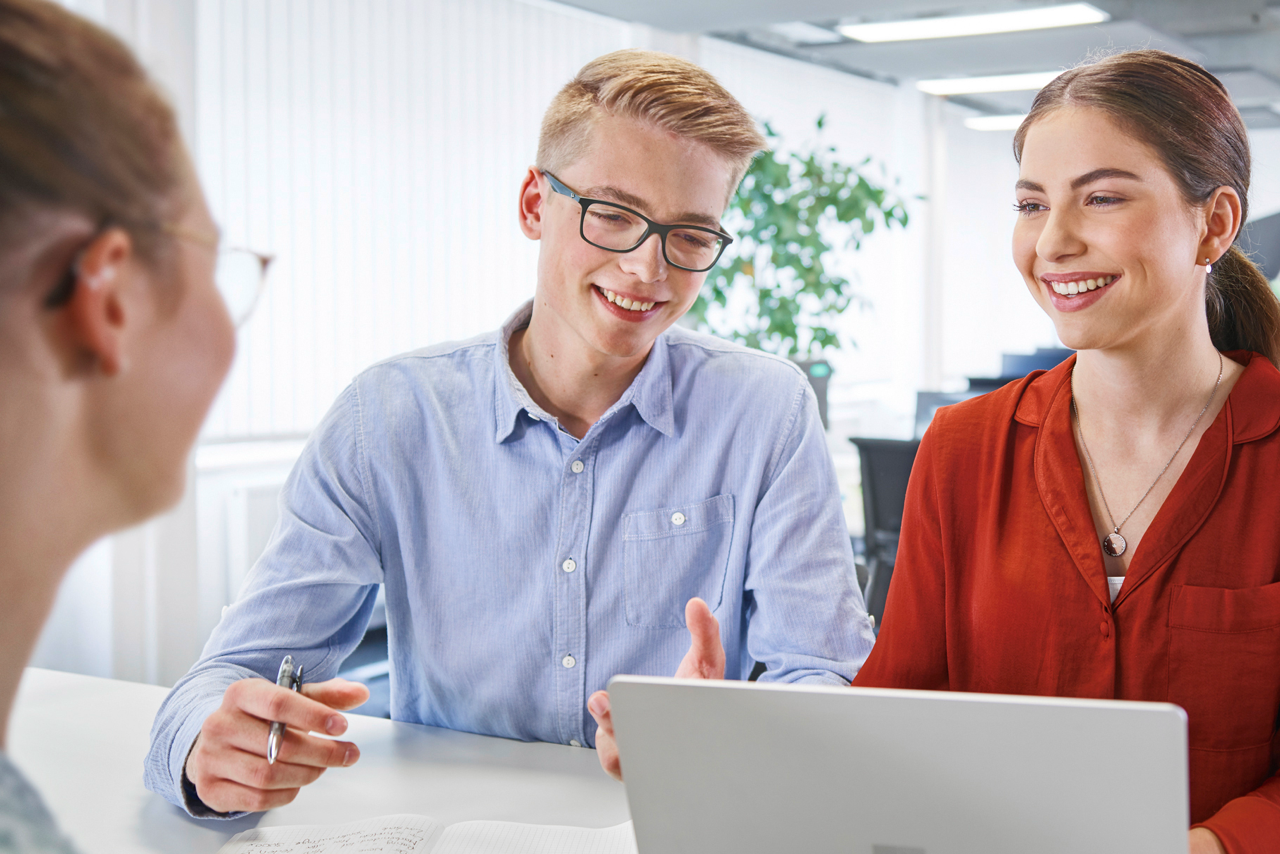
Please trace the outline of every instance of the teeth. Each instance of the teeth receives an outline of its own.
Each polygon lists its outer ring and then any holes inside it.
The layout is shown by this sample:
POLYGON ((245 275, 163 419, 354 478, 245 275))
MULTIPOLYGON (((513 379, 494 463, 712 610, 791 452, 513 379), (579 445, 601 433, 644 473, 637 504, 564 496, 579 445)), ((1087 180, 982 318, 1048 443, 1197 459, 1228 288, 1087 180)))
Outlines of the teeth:
POLYGON ((600 288, 601 292, 605 295, 609 302, 613 303, 624 309, 633 311, 642 312, 652 309, 655 304, 653 301, 646 302, 634 301, 625 297, 621 297, 615 293, 606 289, 600 288))
POLYGON ((1054 291, 1061 295, 1074 295, 1098 289, 1112 283, 1118 276, 1106 276, 1097 278, 1072 282, 1054 282, 1050 284, 1054 291))

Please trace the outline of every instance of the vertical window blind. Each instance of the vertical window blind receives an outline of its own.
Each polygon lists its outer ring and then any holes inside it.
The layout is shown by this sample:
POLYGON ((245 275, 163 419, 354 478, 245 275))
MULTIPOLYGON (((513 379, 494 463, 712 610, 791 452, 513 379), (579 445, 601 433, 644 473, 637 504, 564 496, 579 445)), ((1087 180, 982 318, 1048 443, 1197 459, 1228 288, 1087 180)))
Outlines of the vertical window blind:
POLYGON ((204 433, 205 441, 298 434, 309 431, 356 372, 384 357, 432 343, 471 336, 495 327, 534 289, 536 247, 518 231, 515 203, 523 170, 533 163, 541 114, 553 95, 588 59, 628 45, 628 25, 552 5, 500 0, 198 0, 195 159, 225 242, 274 253, 278 259, 259 309, 240 333, 237 359, 204 433))

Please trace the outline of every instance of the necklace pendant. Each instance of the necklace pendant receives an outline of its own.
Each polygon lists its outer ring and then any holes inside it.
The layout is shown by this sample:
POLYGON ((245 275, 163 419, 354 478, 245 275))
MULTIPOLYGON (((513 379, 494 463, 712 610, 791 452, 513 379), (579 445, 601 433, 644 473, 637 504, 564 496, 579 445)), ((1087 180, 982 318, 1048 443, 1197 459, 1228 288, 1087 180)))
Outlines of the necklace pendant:
POLYGON ((1105 553, 1112 557, 1119 557, 1126 551, 1127 543, 1117 529, 1102 540, 1102 546, 1105 553))

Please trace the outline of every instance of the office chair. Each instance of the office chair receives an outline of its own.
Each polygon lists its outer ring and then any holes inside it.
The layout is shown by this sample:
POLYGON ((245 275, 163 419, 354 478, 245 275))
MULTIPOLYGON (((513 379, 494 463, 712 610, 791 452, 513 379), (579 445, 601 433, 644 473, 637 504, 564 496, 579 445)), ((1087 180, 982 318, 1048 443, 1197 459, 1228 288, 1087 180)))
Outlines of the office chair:
POLYGON ((865 546, 868 577, 865 597, 868 611, 874 619, 877 631, 883 617, 884 607, 894 565, 902 522, 907 484, 919 444, 918 439, 909 441, 853 437, 849 440, 857 447, 860 459, 865 527, 865 546))
POLYGON ((917 392, 917 397, 914 427, 914 437, 917 441, 922 438, 938 409, 944 406, 948 406, 981 395, 980 391, 969 390, 956 392, 931 392, 921 391, 917 392))

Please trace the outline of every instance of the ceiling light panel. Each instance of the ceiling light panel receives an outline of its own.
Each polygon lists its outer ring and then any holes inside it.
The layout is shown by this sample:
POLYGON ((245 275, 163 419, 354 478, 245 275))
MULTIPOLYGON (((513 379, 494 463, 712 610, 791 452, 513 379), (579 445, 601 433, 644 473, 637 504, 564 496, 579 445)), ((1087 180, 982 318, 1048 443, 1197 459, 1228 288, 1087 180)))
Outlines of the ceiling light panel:
POLYGON ((1032 69, 1071 68, 1099 52, 1149 47, 1165 50, 1203 64, 1207 57, 1186 44, 1134 21, 1112 22, 1095 26, 999 34, 933 41, 868 44, 848 41, 819 48, 827 59, 837 65, 862 73, 896 78, 900 80, 938 78, 961 75, 982 76, 1025 72, 1029 58, 1036 62, 1032 69))
POLYGON ((838 30, 845 36, 857 41, 870 43, 948 38, 1016 32, 1103 23, 1110 20, 1109 14, 1086 3, 1074 3, 1017 11, 975 15, 933 17, 871 23, 841 25, 838 30))
POLYGON ((963 78, 947 78, 917 81, 917 88, 926 93, 940 96, 963 95, 1002 92, 1038 90, 1062 73, 1062 70, 1044 72, 963 78))

